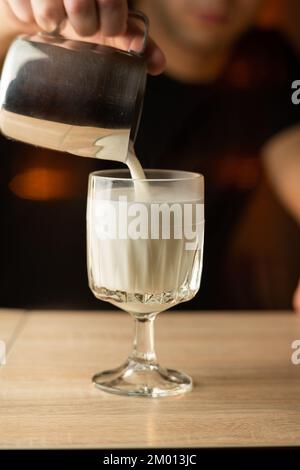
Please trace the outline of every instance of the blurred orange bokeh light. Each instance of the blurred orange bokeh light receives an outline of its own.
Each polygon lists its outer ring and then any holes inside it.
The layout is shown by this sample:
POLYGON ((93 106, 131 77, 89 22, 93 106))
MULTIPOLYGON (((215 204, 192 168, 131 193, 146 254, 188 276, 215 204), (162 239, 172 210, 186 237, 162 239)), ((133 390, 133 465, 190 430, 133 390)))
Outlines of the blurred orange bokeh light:
POLYGON ((9 188, 18 198, 40 201, 47 201, 55 199, 63 199, 72 197, 76 188, 74 187, 72 174, 68 171, 60 169, 55 169, 43 167, 37 167, 35 168, 31 168, 13 177, 9 184, 9 188))

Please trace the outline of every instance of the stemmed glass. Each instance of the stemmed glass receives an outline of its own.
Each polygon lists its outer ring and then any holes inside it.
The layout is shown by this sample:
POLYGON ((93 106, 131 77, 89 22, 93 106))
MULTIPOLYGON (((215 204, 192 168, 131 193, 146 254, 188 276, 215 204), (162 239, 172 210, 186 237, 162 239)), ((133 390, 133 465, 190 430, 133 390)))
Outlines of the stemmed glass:
POLYGON ((192 379, 183 372, 164 368, 159 365, 155 354, 153 325, 157 314, 177 304, 192 299, 199 289, 202 269, 204 226, 204 179, 202 175, 190 172, 167 170, 145 170, 146 179, 132 179, 128 170, 106 170, 90 174, 87 209, 87 256, 89 285, 96 298, 109 302, 130 313, 135 322, 135 333, 132 352, 124 364, 115 369, 101 372, 95 375, 92 380, 99 389, 112 393, 131 396, 142 396, 155 397, 177 395, 192 389, 192 379))

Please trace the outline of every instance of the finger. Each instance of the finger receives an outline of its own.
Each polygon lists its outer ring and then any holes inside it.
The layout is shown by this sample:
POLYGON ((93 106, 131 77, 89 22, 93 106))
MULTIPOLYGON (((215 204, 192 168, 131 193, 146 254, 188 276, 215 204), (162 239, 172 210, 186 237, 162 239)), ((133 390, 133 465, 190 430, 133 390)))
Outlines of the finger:
POLYGON ((77 33, 81 36, 90 36, 94 34, 99 28, 99 18, 98 13, 97 6, 94 0, 64 0, 64 6, 69 20, 72 26, 77 33))
MULTIPOLYGON (((131 21, 128 30, 125 34, 119 36, 111 37, 104 36, 102 33, 102 29, 95 34, 89 41, 118 48, 127 51, 132 50, 140 53, 142 47, 144 34, 140 27, 131 21)), ((163 72, 166 66, 166 59, 163 53, 156 43, 149 37, 147 42, 147 46, 145 52, 145 56, 147 60, 147 64, 148 72, 152 75, 157 75, 163 72)), ((67 37, 77 39, 79 38, 70 25, 68 21, 63 32, 67 37)))
MULTIPOLYGON (((164 54, 155 42, 150 38, 148 38, 146 49, 144 53, 147 59, 147 64, 148 72, 152 75, 157 75, 163 72, 166 66, 166 59, 164 54)), ((131 41, 129 49, 138 52, 142 49, 143 37, 139 36, 135 36, 131 41)))
POLYGON ((34 16, 33 14, 31 5, 30 0, 25 1, 23 0, 10 0, 9 3, 10 7, 12 11, 19 21, 26 23, 30 23, 34 22, 34 16))
POLYGON ((32 9, 34 16, 36 22, 40 28, 46 31, 50 32, 55 30, 63 20, 65 18, 66 14, 63 4, 61 0, 31 0, 32 9))
POLYGON ((128 6, 126 0, 97 0, 100 18, 101 33, 106 36, 114 36, 122 34, 126 31, 127 27, 128 6))
POLYGON ((165 69, 166 67, 166 58, 163 52, 152 39, 149 39, 148 44, 146 48, 145 54, 147 58, 147 65, 149 74, 154 75, 158 75, 162 73, 165 69))
MULTIPOLYGON (((152 75, 157 75, 163 72, 166 66, 166 58, 163 52, 152 38, 148 36, 147 42, 146 49, 144 53, 147 60, 147 64, 148 72, 152 75)), ((131 24, 128 31, 123 36, 122 43, 123 41, 123 48, 127 50, 132 50, 136 52, 140 52, 143 46, 144 34, 137 25, 131 24)))

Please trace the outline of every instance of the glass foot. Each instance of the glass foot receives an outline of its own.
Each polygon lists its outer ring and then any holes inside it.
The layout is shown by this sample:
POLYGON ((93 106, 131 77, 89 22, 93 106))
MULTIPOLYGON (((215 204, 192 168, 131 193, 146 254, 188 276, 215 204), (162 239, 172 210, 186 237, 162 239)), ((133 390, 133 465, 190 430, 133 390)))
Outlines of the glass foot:
POLYGON ((192 380, 187 374, 170 369, 165 369, 154 363, 140 363, 129 359, 126 363, 119 368, 102 372, 93 376, 92 380, 97 388, 110 393, 129 396, 160 397, 175 396, 184 393, 192 389, 192 380))

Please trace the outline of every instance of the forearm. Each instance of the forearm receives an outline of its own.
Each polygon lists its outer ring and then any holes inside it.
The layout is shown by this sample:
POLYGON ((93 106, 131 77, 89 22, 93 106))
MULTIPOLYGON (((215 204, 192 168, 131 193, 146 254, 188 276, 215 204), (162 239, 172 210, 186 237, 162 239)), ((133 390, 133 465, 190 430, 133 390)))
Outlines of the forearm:
POLYGON ((272 139, 265 147, 263 151, 263 158, 266 171, 273 187, 279 198, 287 210, 295 219, 300 225, 300 125, 290 129, 272 139))
MULTIPOLYGON (((285 208, 300 225, 300 125, 282 133, 274 138, 267 144, 263 150, 263 161, 266 172, 275 191, 285 208)), ((296 312, 300 313, 300 280, 293 298, 293 306, 296 312)))

